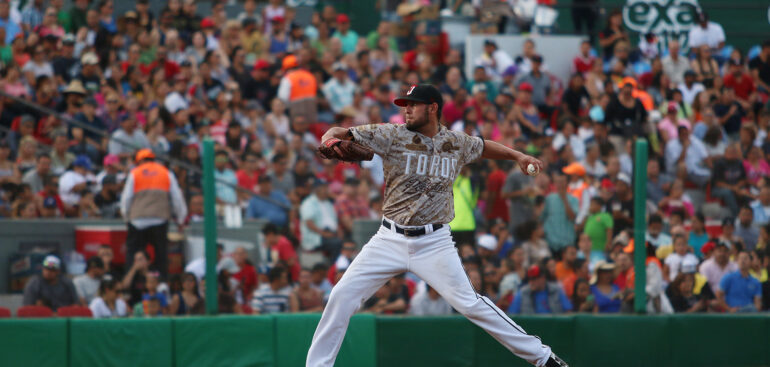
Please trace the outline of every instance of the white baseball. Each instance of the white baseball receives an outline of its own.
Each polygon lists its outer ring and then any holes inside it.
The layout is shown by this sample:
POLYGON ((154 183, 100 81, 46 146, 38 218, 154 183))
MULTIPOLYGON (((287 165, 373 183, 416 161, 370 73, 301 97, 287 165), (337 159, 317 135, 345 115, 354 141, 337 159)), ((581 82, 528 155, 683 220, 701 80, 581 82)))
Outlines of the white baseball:
POLYGON ((537 173, 536 167, 532 164, 529 164, 527 167, 527 173, 532 176, 533 176, 537 175, 538 171, 537 173))

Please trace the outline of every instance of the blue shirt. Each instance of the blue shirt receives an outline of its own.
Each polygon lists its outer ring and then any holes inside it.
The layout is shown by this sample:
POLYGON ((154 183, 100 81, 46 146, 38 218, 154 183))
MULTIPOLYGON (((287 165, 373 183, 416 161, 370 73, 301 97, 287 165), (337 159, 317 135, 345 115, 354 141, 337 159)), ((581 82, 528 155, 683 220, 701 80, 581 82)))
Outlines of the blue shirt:
POLYGON ((762 290, 760 282, 755 278, 749 275, 744 278, 739 271, 735 271, 724 276, 720 282, 720 288, 725 294, 725 300, 729 307, 740 307, 752 305, 755 297, 762 297, 762 290))
MULTIPOLYGON (((249 203, 247 211, 247 218, 263 218, 276 225, 276 226, 283 227, 287 226, 288 220, 287 210, 284 208, 271 202, 260 196, 253 196, 249 203)), ((268 196, 270 200, 283 204, 286 207, 290 207, 291 205, 287 197, 281 192, 274 189, 268 196)))
POLYGON ((345 54, 349 54, 355 52, 356 47, 358 40, 358 36, 356 32, 352 30, 348 30, 346 34, 344 35, 337 31, 331 36, 340 39, 342 46, 342 52, 345 54))
POLYGON ((619 293, 619 288, 616 284, 612 284, 612 292, 609 294, 605 294, 600 291, 596 285, 593 285, 590 287, 591 291, 594 296, 596 305, 598 305, 599 313, 619 313, 622 303, 621 299, 615 295, 619 293))
MULTIPOLYGON (((537 292, 533 292, 534 298, 535 313, 540 314, 553 314, 548 305, 548 292, 544 289, 537 292)), ((517 314, 521 313, 521 304, 522 302, 521 291, 518 291, 515 296, 513 302, 507 311, 510 314, 517 314)), ((560 289, 559 292, 559 300, 564 313, 572 310, 572 305, 564 291, 560 289)))
POLYGON ((21 29, 19 25, 11 20, 9 19, 4 20, 0 18, 0 27, 5 28, 6 33, 5 40, 5 45, 10 45, 16 36, 21 33, 21 29))
POLYGON ((703 258, 703 255, 701 251, 702 246, 708 241, 709 237, 708 233, 705 230, 703 234, 699 235, 694 232, 690 232, 689 237, 688 243, 694 250, 695 255, 699 258, 703 258))
MULTIPOLYGON (((547 196, 544 203, 545 207, 541 215, 541 219, 544 223, 545 238, 552 250, 559 250, 567 246, 575 243, 576 237, 574 226, 575 222, 567 217, 566 209, 562 200, 557 193, 552 193, 547 196)), ((577 215, 578 209, 578 199, 567 193, 567 200, 573 212, 577 215)))

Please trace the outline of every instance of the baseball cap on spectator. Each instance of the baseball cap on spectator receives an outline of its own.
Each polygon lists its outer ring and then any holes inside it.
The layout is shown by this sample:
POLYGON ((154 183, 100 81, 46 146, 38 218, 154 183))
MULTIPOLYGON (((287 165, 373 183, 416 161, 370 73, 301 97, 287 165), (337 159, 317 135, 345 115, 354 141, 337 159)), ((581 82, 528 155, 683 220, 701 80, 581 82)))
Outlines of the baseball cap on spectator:
POLYGON ((253 69, 256 70, 261 70, 266 69, 270 67, 270 63, 263 59, 258 59, 255 63, 253 69))
POLYGON ((478 238, 477 242, 479 247, 483 248, 490 251, 495 251, 497 248, 497 240, 494 235, 488 234, 483 234, 478 238))
POLYGON ((86 65, 97 65, 99 61, 98 57, 95 53, 91 52, 86 52, 81 58, 81 64, 86 65))
POLYGON ((76 79, 71 81, 62 93, 65 94, 73 94, 86 95, 87 93, 81 81, 76 79))
POLYGON ((62 44, 65 45, 74 45, 76 42, 75 36, 73 34, 69 33, 68 32, 62 39, 62 44))
POLYGON ((313 187, 314 189, 323 186, 328 186, 328 181, 319 178, 314 181, 313 187))
POLYGON ((715 242, 711 241, 708 241, 702 246, 700 250, 704 255, 708 255, 712 251, 714 250, 716 246, 715 242))
POLYGON ((534 88, 533 88, 532 84, 531 84, 527 82, 522 82, 521 84, 520 82, 518 89, 519 91, 530 92, 530 93, 533 92, 534 88))
POLYGON ((180 63, 180 67, 191 67, 192 65, 191 61, 185 59, 180 63))
POLYGON ((531 60, 532 62, 541 63, 543 62, 543 58, 542 55, 537 54, 533 56, 532 55, 531 60))
POLYGON ((285 71, 289 69, 295 68, 299 65, 298 64, 296 56, 292 55, 287 55, 289 56, 284 57, 282 61, 282 70, 285 71))
POLYGON ((241 22, 241 26, 245 28, 249 26, 256 25, 257 23, 256 19, 252 17, 244 17, 241 22))
POLYGON ((350 18, 347 16, 349 15, 343 14, 342 13, 337 15, 336 20, 337 23, 348 23, 350 22, 350 18))
POLYGON ((49 196, 45 198, 43 202, 43 207, 47 209, 53 209, 57 208, 57 203, 55 198, 51 196, 49 196))
POLYGON ((273 23, 283 23, 284 21, 284 17, 279 15, 277 15, 273 17, 269 20, 273 23))
POLYGON ((656 110, 652 110, 650 111, 649 112, 649 118, 651 122, 656 123, 662 120, 662 114, 660 111, 656 110))
POLYGON ((475 94, 481 92, 487 93, 487 88, 485 84, 481 83, 477 83, 473 85, 472 90, 472 94, 475 94))
POLYGON ((566 175, 583 176, 586 174, 586 170, 584 166, 578 162, 573 162, 562 169, 563 173, 568 174, 566 175))
POLYGON ((667 109, 668 113, 677 113, 678 111, 678 107, 676 103, 677 102, 669 102, 668 105, 667 109))
POLYGON ((272 181, 270 176, 265 174, 261 175, 259 175, 257 180, 259 184, 266 183, 271 183, 272 181))
POLYGON ((622 172, 618 174, 617 179, 619 182, 623 182, 629 185, 631 185, 631 180, 629 176, 625 173, 622 172))
POLYGON ((515 98, 513 90, 509 86, 505 86, 500 89, 499 94, 500 95, 506 96, 511 98, 515 98))
POLYGON ((638 87, 637 86, 637 83, 635 79, 633 77, 627 76, 622 79, 619 86, 622 87, 620 88, 627 86, 625 85, 630 85, 634 88, 638 87))
POLYGON ((75 167, 81 167, 86 169, 87 170, 91 170, 92 166, 91 161, 89 157, 85 155, 80 155, 75 158, 75 159, 72 164, 75 167))
POLYGON ((347 69, 346 65, 341 62, 335 62, 332 66, 332 70, 335 71, 346 71, 347 69))
POLYGON ((36 122, 35 118, 31 115, 27 114, 21 116, 20 121, 21 124, 27 123, 29 122, 34 123, 36 122))
POLYGON ((492 46, 497 48, 498 47, 495 41, 490 39, 486 39, 484 42, 484 46, 492 46))
POLYGON ((215 23, 213 21, 210 17, 206 17, 201 20, 200 27, 203 29, 207 28, 211 28, 215 27, 215 23))
POLYGON ((61 266, 61 262, 59 258, 53 255, 49 255, 44 258, 43 263, 42 263, 44 268, 52 270, 59 270, 61 266))
POLYGON ((535 265, 530 266, 527 271, 527 277, 530 278, 536 278, 542 275, 544 275, 544 272, 542 272, 539 266, 535 264, 535 265))
POLYGON ((509 76, 513 76, 517 73, 518 69, 516 65, 514 64, 512 64, 503 71, 502 76, 504 77, 509 76))
POLYGON ((127 20, 138 20, 138 15, 135 11, 131 10, 129 10, 124 14, 123 18, 127 20))
POLYGON ((696 258, 690 257, 685 257, 682 263, 681 268, 682 273, 689 274, 693 274, 697 272, 698 261, 696 258))
POLYGON ((689 69, 685 71, 683 75, 685 78, 688 77, 696 77, 697 75, 693 70, 689 69))

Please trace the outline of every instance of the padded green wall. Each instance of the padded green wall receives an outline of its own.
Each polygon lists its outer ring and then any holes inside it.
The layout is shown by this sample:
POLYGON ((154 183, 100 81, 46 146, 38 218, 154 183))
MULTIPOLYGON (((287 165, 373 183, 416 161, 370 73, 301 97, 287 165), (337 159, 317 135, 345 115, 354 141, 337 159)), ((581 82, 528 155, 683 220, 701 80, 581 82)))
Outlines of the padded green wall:
MULTIPOLYGON (((233 316, 151 319, 102 320, 80 319, 0 319, 0 367, 51 366, 61 367, 98 366, 157 366, 161 367, 228 366, 302 367, 320 314, 294 314, 271 316, 233 316)), ((749 367, 770 366, 770 314, 751 315, 604 316, 513 317, 530 334, 538 336, 575 367, 645 366, 668 367, 749 367)), ((509 352, 482 330, 460 316, 420 318, 361 314, 353 317, 336 363, 337 367, 470 366, 529 366, 509 352)))

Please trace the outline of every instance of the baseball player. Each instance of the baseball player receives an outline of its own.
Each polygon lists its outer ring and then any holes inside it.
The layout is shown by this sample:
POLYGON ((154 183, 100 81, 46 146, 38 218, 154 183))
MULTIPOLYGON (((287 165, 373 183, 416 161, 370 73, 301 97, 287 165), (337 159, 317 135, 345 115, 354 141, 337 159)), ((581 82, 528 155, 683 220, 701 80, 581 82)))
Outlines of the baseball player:
POLYGON ((439 123, 443 103, 441 93, 432 85, 422 84, 412 86, 404 96, 395 99, 394 104, 403 108, 405 124, 370 124, 347 129, 334 126, 324 135, 319 152, 323 157, 350 160, 372 158, 363 152, 370 150, 379 155, 383 161, 386 188, 383 207, 384 218, 378 231, 362 249, 332 291, 308 351, 306 366, 311 367, 333 367, 351 317, 364 301, 392 277, 403 272, 413 272, 437 291, 453 308, 484 329, 513 353, 538 367, 567 367, 566 363, 556 356, 538 337, 528 334, 487 298, 477 293, 467 277, 451 237, 448 225, 454 216, 452 185, 462 166, 482 158, 515 160, 526 173, 537 174, 542 168, 541 161, 492 141, 449 130, 439 123))

